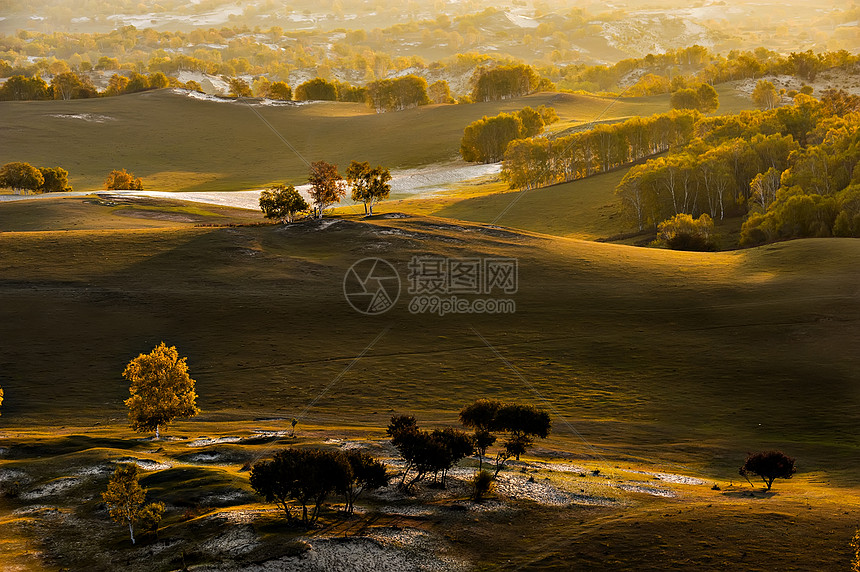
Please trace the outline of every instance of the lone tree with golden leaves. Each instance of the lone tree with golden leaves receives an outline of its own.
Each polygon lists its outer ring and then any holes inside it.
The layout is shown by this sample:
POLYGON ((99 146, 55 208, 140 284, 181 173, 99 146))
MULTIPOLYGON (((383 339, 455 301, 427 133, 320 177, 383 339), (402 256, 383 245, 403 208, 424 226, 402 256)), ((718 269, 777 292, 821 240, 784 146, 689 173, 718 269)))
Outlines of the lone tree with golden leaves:
POLYGON ((129 363, 123 373, 123 377, 130 382, 130 397, 125 402, 129 409, 129 417, 132 429, 141 432, 155 431, 156 440, 160 438, 159 428, 178 418, 187 418, 197 415, 200 411, 196 406, 195 382, 189 375, 185 357, 180 358, 174 346, 168 347, 162 341, 151 353, 140 355, 129 363))
POLYGON ((107 491, 102 493, 102 499, 107 504, 111 518, 119 524, 127 524, 132 543, 135 544, 134 531, 134 525, 143 509, 143 505, 145 501, 146 492, 139 484, 138 466, 133 463, 121 463, 117 467, 109 482, 107 491))

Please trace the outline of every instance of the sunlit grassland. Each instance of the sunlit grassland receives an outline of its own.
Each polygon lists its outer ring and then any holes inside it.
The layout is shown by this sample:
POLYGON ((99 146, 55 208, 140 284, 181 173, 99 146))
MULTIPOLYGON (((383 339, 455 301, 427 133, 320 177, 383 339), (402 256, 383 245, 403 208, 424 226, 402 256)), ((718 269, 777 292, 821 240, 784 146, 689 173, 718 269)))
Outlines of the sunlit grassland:
MULTIPOLYGON (((789 554, 799 566, 840 566, 847 561, 847 541, 857 521, 858 363, 853 347, 858 335, 858 242, 848 239, 803 240, 736 252, 688 253, 580 241, 428 217, 343 221, 328 226, 312 221, 286 226, 0 233, 0 383, 6 392, 0 423, 0 446, 10 448, 3 467, 41 475, 30 487, 129 455, 174 465, 144 477, 154 496, 178 505, 220 510, 206 500, 227 490, 248 490, 243 464, 284 445, 321 443, 330 437, 384 439, 383 429, 392 412, 415 413, 422 425, 455 424, 458 408, 478 396, 533 403, 553 410, 554 433, 534 451, 543 458, 564 456, 610 477, 628 469, 678 472, 704 478, 709 484, 683 489, 674 500, 632 495, 624 508, 552 508, 527 505, 511 525, 507 517, 378 520, 374 522, 439 530, 486 570, 506 565, 538 569, 639 565, 639 570, 674 567, 770 569, 775 553, 789 554), (343 299, 342 277, 353 261, 377 255, 393 262, 405 283, 410 257, 429 253, 450 256, 501 256, 518 258, 519 278, 515 315, 410 315, 405 294, 391 312, 375 317, 356 314, 343 299), (126 362, 164 339, 188 356, 203 413, 165 431, 187 440, 155 444, 131 434, 122 402, 128 390, 120 375, 126 362), (797 457, 800 473, 765 499, 737 479, 737 468, 748 450, 778 447, 797 457), (252 446, 223 444, 189 450, 188 439, 226 435, 248 437, 256 430, 282 430, 312 402, 298 426, 298 438, 252 446), (204 467, 190 456, 197 451, 228 455, 228 463, 204 467), (363 350, 364 356, 338 378, 363 350)), ((109 526, 93 500, 106 482, 106 474, 71 488, 63 499, 90 499, 78 505, 57 501, 72 523, 52 531, 54 543, 81 564, 104 569, 104 555, 128 549, 121 527, 109 526), (102 519, 106 526, 83 535, 79 526, 102 519)), ((162 535, 192 543, 224 531, 216 518, 185 518, 174 510, 162 535)), ((40 542, 13 523, 37 517, 3 513, 8 555, 27 564, 40 542)), ((276 534, 284 547, 297 535, 265 516, 256 526, 260 535, 276 534)), ((356 524, 332 518, 318 534, 338 533, 356 524)), ((255 501, 251 495, 225 504, 234 509, 255 501)), ((588 491, 600 480, 577 477, 588 491)))
POLYGON ((101 198, 95 195, 88 197, 54 197, 35 200, 13 201, 0 204, 0 232, 21 231, 71 230, 158 228, 192 226, 196 224, 205 225, 247 224, 263 221, 262 213, 248 210, 201 203, 155 199, 137 198, 133 200, 114 198, 101 198))
POLYGON ((40 165, 60 165, 69 171, 72 184, 78 190, 99 189, 108 171, 123 167, 142 177, 147 188, 155 190, 235 190, 255 188, 275 182, 304 183, 307 173, 306 161, 326 160, 344 167, 352 160, 365 160, 394 169, 421 166, 456 159, 464 126, 480 117, 545 104, 556 108, 563 121, 579 124, 597 119, 646 115, 668 109, 668 98, 617 100, 592 96, 546 93, 499 102, 464 105, 432 105, 395 113, 375 114, 363 104, 323 102, 302 105, 249 107, 246 103, 201 101, 165 90, 92 100, 33 102, 1 102, 4 119, 0 134, 7 143, 4 161, 20 160, 40 165), (266 121, 300 154, 301 159, 266 125, 266 121))
MULTIPOLYGON (((288 227, 27 233, 0 235, 3 297, 0 328, 5 343, 1 384, 6 391, 2 424, 52 423, 58 416, 81 425, 121 416, 124 387, 119 375, 125 362, 164 339, 188 354, 207 415, 238 420, 260 415, 294 416, 380 332, 387 333, 309 413, 314 421, 381 426, 392 411, 413 411, 430 420, 452 420, 461 403, 480 396, 535 398, 472 329, 498 348, 528 380, 592 441, 619 452, 701 464, 709 470, 730 472, 736 461, 713 455, 781 442, 803 451, 811 464, 831 458, 837 474, 849 467, 856 442, 849 428, 856 419, 856 360, 849 348, 856 331, 858 250, 853 240, 800 241, 746 251, 710 254, 649 250, 493 230, 433 218, 363 223, 345 221, 320 231, 315 221, 288 227), (516 315, 417 316, 407 313, 405 299, 389 314, 371 318, 354 313, 343 300, 342 279, 347 267, 364 256, 384 256, 404 272, 411 255, 429 253, 517 257, 521 276, 516 315)), ((558 439, 569 439, 563 426, 558 426, 558 439)))

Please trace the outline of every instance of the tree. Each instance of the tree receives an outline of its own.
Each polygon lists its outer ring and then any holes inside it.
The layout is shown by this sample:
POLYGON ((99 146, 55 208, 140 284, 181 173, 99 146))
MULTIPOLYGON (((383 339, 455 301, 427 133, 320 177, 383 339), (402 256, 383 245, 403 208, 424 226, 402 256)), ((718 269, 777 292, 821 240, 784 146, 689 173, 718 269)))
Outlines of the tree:
POLYGON ((471 99, 476 102, 495 101, 529 94, 537 90, 541 79, 531 66, 520 64, 518 65, 505 65, 492 68, 479 67, 475 71, 471 79, 472 86, 471 99))
POLYGON ((2 387, 0 387, 0 405, 2 405, 3 399, 4 394, 3 391, 2 387))
POLYGON ((134 531, 134 525, 141 513, 145 501, 146 491, 139 485, 139 470, 137 465, 133 463, 119 463, 109 482, 107 491, 102 493, 102 499, 107 504, 111 518, 117 523, 127 525, 132 543, 135 544, 134 531))
MULTIPOLYGON (((525 453, 528 448, 532 446, 535 437, 546 438, 551 430, 551 419, 547 412, 530 405, 516 404, 504 404, 495 415, 494 424, 497 430, 504 431, 507 435, 504 444, 504 453, 501 458, 503 461, 512 456, 519 460, 521 454, 525 453)), ((498 465, 496 473, 501 469, 498 465)))
POLYGON ((351 477, 345 490, 347 513, 353 513, 355 500, 366 490, 373 490, 386 486, 388 482, 388 477, 385 465, 368 453, 363 451, 353 449, 346 452, 346 458, 351 468, 351 477))
POLYGON ((399 485, 407 490, 432 472, 435 480, 444 488, 447 471, 460 460, 471 454, 475 449, 470 436, 451 427, 429 431, 420 430, 414 417, 405 415, 396 415, 391 418, 387 431, 392 443, 407 463, 399 485), (417 473, 407 484, 406 479, 412 468, 417 473))
POLYGON ((12 188, 15 193, 39 190, 45 182, 44 177, 39 169, 25 162, 12 162, 4 165, 0 170, 0 187, 8 188, 12 188))
POLYGON ((751 96, 754 103, 758 108, 767 110, 772 109, 776 106, 780 98, 779 94, 775 87, 770 81, 764 80, 759 80, 756 85, 751 96))
POLYGON ((715 111, 719 106, 719 99, 716 91, 710 84, 702 83, 696 88, 687 87, 676 90, 671 94, 670 101, 672 109, 684 109, 697 110, 704 113, 715 111))
POLYGON ((252 91, 248 83, 240 78, 230 77, 232 78, 225 78, 229 87, 229 95, 233 97, 252 97, 252 91))
POLYGON ((322 218, 324 210, 335 203, 339 203, 341 199, 346 193, 346 183, 340 175, 335 164, 330 164, 324 161, 317 161, 312 163, 308 181, 311 185, 310 194, 318 218, 322 218))
POLYGON ((491 433, 496 429, 495 418, 502 405, 498 400, 480 399, 470 405, 466 405, 460 412, 459 419, 464 426, 474 431, 473 439, 479 462, 479 472, 482 468, 482 462, 488 448, 496 442, 497 437, 491 433))
POLYGON ((448 82, 444 80, 438 80, 428 86, 428 96, 432 103, 439 104, 452 104, 456 102, 452 96, 448 82))
POLYGON ((716 90, 710 85, 702 82, 696 90, 697 97, 699 102, 698 110, 703 113, 709 113, 715 111, 719 108, 719 99, 716 90))
POLYGON ((389 182, 392 178, 389 169, 379 166, 371 168, 368 162, 362 162, 352 161, 346 172, 346 180, 351 190, 351 199, 356 202, 363 202, 366 215, 373 215, 372 211, 374 202, 379 202, 389 197, 391 188, 389 182))
POLYGON ((70 100, 96 97, 98 93, 90 81, 86 78, 82 78, 73 72, 66 72, 55 75, 51 82, 55 99, 70 100))
POLYGON ((322 100, 333 101, 337 101, 337 89, 336 85, 321 78, 315 78, 302 84, 297 87, 294 94, 297 101, 318 101, 322 100))
POLYGON ((129 79, 122 75, 114 74, 109 78, 108 86, 104 92, 104 95, 111 96, 119 95, 125 93, 129 84, 129 79))
POLYGON ((136 431, 155 431, 156 439, 160 438, 160 427, 180 418, 187 418, 197 415, 200 411, 196 406, 195 382, 189 375, 185 357, 180 358, 174 346, 168 347, 162 342, 148 354, 142 354, 130 361, 123 373, 123 377, 131 384, 129 390, 131 397, 124 402, 128 407, 131 426, 136 431))
POLYGON ((159 71, 159 72, 152 73, 147 76, 147 81, 150 89, 161 89, 169 87, 169 80, 164 73, 159 71))
POLYGON ((270 84, 267 91, 267 97, 274 100, 281 100, 288 101, 292 99, 292 91, 289 85, 282 81, 277 81, 270 84))
POLYGON ((73 190, 68 183, 68 172, 64 169, 60 167, 54 168, 39 168, 44 180, 44 181, 39 191, 46 193, 57 192, 69 192, 73 190))
POLYGON ((493 117, 485 117, 470 124, 465 128, 460 147, 460 153, 464 161, 490 163, 501 161, 509 143, 521 137, 523 130, 522 120, 515 114, 502 113, 493 117))
POLYGON ((768 451, 764 452, 749 453, 744 465, 739 470, 739 474, 749 480, 749 475, 756 475, 762 478, 765 483, 768 491, 770 490, 773 482, 776 478, 790 479, 796 473, 795 459, 790 457, 779 451, 768 451))
POLYGON ((307 209, 308 205, 304 198, 298 192, 293 185, 277 185, 261 193, 259 201, 260 207, 266 218, 275 219, 285 222, 292 222, 295 213, 303 211, 307 209))
POLYGON ((140 178, 135 178, 132 173, 128 173, 124 168, 120 170, 114 170, 109 173, 104 183, 107 190, 143 190, 142 182, 140 178))
POLYGON ((413 107, 431 103, 427 90, 427 83, 425 79, 414 75, 408 75, 400 78, 378 80, 367 84, 367 103, 379 113, 389 111, 398 111, 413 107))
POLYGON ((334 492, 346 493, 353 478, 351 465, 342 452, 319 449, 301 449, 287 448, 276 453, 272 460, 258 462, 251 468, 250 481, 252 488, 268 502, 273 502, 282 509, 290 522, 297 520, 291 509, 290 501, 297 501, 301 506, 301 523, 306 526, 314 525, 319 516, 320 508, 327 497, 334 492), (312 514, 308 513, 308 506, 313 506, 312 514))
POLYGON ((16 75, 11 77, 0 86, 0 100, 9 101, 38 100, 43 100, 52 99, 53 95, 53 88, 46 83, 40 76, 29 78, 22 75, 16 75))

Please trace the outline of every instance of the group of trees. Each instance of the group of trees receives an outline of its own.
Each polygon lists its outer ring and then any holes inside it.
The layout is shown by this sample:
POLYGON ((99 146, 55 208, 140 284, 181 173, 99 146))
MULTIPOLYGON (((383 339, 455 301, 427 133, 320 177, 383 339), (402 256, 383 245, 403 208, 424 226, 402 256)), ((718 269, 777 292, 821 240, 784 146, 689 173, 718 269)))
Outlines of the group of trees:
POLYGON ((685 87, 672 92, 670 102, 672 109, 680 109, 695 110, 704 113, 709 113, 717 110, 719 106, 719 99, 716 90, 710 85, 706 83, 701 83, 696 88, 689 87, 685 87))
POLYGON ((428 84, 424 78, 412 74, 392 79, 383 79, 372 82, 367 85, 366 94, 368 104, 378 112, 397 111, 422 105, 430 104, 431 100, 428 94, 428 84))
POLYGON ((475 481, 477 497, 482 494, 481 483, 486 483, 488 478, 479 476, 483 471, 483 461, 488 449, 497 441, 499 433, 505 437, 504 441, 495 458, 495 472, 490 475, 490 481, 496 477, 508 459, 514 457, 518 460, 534 443, 535 438, 547 438, 551 429, 551 420, 549 414, 530 405, 500 402, 495 400, 481 399, 463 408, 460 414, 460 422, 474 433, 469 434, 451 427, 439 428, 430 431, 420 429, 414 416, 408 415, 397 415, 392 417, 387 430, 392 443, 406 462, 399 485, 407 489, 433 474, 433 481, 444 488, 446 474, 457 462, 470 455, 477 454, 479 465, 475 481), (411 471, 415 474, 407 481, 411 471))
POLYGON ((282 509, 291 523, 300 519, 293 514, 291 501, 298 502, 301 508, 301 525, 312 526, 319 518, 321 506, 332 493, 344 494, 347 514, 353 512, 355 502, 363 491, 376 489, 387 485, 388 478, 385 466, 379 461, 366 452, 357 450, 341 451, 317 448, 287 448, 276 453, 272 459, 258 462, 251 468, 250 481, 252 488, 268 502, 273 502, 282 509))
POLYGON ((860 97, 830 90, 819 101, 805 94, 796 94, 793 105, 726 116, 703 118, 697 121, 693 130, 695 138, 666 155, 632 167, 616 190, 622 201, 622 209, 627 220, 641 230, 683 213, 695 218, 706 212, 714 220, 732 216, 748 215, 741 232, 741 245, 752 245, 789 238, 824 236, 860 236, 860 169, 860 97))
POLYGON ((501 65, 494 67, 480 67, 476 69, 471 79, 472 88, 471 99, 475 102, 483 102, 501 100, 526 95, 537 91, 540 85, 540 78, 536 71, 531 66, 522 64, 516 65, 501 65))
POLYGON ((492 117, 484 117, 471 123, 465 128, 460 147, 460 153, 464 161, 489 163, 501 161, 508 146, 512 141, 536 136, 542 133, 545 126, 559 120, 554 109, 542 105, 536 110, 528 106, 516 113, 501 113, 492 117))
POLYGON ((108 81, 108 86, 100 93, 86 74, 69 71, 52 76, 50 84, 39 76, 29 77, 18 75, 9 78, 0 88, 0 101, 47 100, 54 99, 63 100, 91 98, 101 96, 112 96, 170 87, 176 87, 201 91, 199 83, 192 81, 183 83, 160 72, 151 73, 147 75, 135 72, 127 74, 113 74, 108 81))
POLYGON ((0 167, 0 188, 10 188, 17 194, 30 192, 37 193, 68 192, 73 190, 68 181, 68 172, 60 167, 53 168, 41 167, 35 167, 25 162, 11 162, 0 167))
POLYGON ((551 139, 545 138, 520 139, 512 141, 505 150, 502 176, 513 189, 532 189, 557 183, 571 181, 607 171, 687 143, 692 139, 694 127, 699 116, 697 112, 685 110, 646 117, 637 117, 620 123, 599 125, 594 128, 551 139))
MULTIPOLYGON (((321 218, 325 209, 341 201, 350 188, 352 201, 363 203, 366 215, 373 215, 373 205, 387 198, 391 190, 389 182, 392 178, 389 170, 381 166, 371 167, 368 162, 359 162, 353 160, 346 171, 346 180, 341 176, 336 164, 319 161, 311 163, 308 181, 310 186, 309 193, 314 216, 321 218)), ((266 218, 275 219, 284 222, 291 222, 297 213, 307 210, 309 206, 293 185, 277 185, 262 192, 258 203, 266 218)))

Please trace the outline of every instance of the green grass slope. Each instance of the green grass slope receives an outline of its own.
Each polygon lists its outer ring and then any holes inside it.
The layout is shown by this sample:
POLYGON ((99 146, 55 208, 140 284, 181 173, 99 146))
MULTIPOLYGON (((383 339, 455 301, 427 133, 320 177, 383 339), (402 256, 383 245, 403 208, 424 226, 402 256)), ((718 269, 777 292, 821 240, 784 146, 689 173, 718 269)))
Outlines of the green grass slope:
POLYGON ((0 136, 6 143, 0 161, 20 160, 40 165, 61 165, 69 171, 71 181, 77 190, 99 189, 107 173, 114 168, 126 168, 144 179, 147 188, 158 190, 238 190, 285 180, 298 184, 306 179, 307 167, 266 125, 266 121, 308 161, 323 159, 345 167, 351 159, 366 160, 393 168, 415 167, 456 158, 464 126, 480 117, 542 104, 553 105, 565 123, 587 122, 600 115, 602 119, 650 114, 668 109, 668 98, 617 100, 588 96, 546 93, 500 102, 465 105, 427 106, 395 113, 375 114, 362 104, 322 103, 288 106, 249 106, 243 103, 200 101, 166 90, 90 100, 34 102, 0 102, 4 122, 0 127, 0 136))

